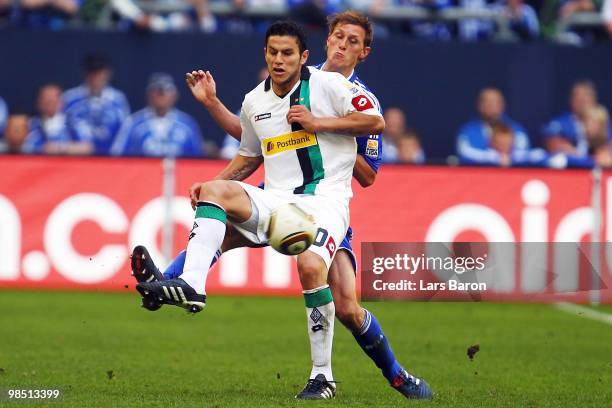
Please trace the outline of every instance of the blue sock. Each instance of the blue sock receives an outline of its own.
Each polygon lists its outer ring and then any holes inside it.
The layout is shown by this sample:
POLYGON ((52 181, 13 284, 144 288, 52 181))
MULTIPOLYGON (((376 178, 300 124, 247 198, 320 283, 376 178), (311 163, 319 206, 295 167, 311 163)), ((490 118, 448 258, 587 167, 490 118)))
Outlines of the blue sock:
MULTIPOLYGON (((163 273, 165 280, 177 278, 182 274, 185 262, 186 256, 186 251, 184 250, 179 253, 179 254, 172 262, 163 273)), ((211 263, 210 268, 214 265, 221 255, 220 249, 215 255, 211 263)))
POLYGON ((401 365, 397 361, 389 345, 386 337, 383 332, 377 319, 369 311, 364 309, 366 314, 364 321, 359 331, 353 334, 356 340, 365 353, 372 359, 378 368, 380 368, 385 378, 391 383, 395 379, 402 369, 401 365))

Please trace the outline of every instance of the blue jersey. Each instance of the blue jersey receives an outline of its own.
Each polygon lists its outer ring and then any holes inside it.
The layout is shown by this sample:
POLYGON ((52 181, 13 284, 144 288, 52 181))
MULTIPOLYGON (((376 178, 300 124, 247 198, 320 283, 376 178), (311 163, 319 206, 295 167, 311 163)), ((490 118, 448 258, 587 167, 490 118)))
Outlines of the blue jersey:
POLYGON ((105 87, 99 96, 91 95, 86 85, 67 90, 64 94, 64 110, 67 115, 69 124, 79 132, 84 138, 93 143, 95 154, 108 154, 115 137, 121 126, 124 119, 129 115, 130 109, 125 95, 120 91, 111 87, 105 87))
MULTIPOLYGON (((357 153, 363 157, 371 168, 376 172, 378 171, 381 162, 383 145, 382 141, 383 135, 366 135, 356 138, 357 144, 357 153)), ((359 79, 354 71, 353 72, 348 79, 352 83, 363 89, 371 98, 377 110, 382 113, 382 110, 379 101, 369 88, 359 79)), ((325 63, 321 63, 313 67, 320 70, 321 70, 324 64, 325 63)))
POLYGON ((573 113, 568 112, 553 119, 543 127, 543 135, 545 139, 556 136, 562 137, 575 146, 577 155, 582 156, 588 156, 588 141, 583 127, 577 118, 573 113))
POLYGON ((4 128, 5 128, 8 116, 8 109, 6 104, 4 100, 0 97, 0 136, 3 136, 4 132, 4 128))
POLYGON ((203 141, 199 127, 195 121, 187 114, 174 108, 162 117, 156 115, 152 109, 147 107, 129 116, 123 125, 111 149, 111 155, 139 155, 161 157, 199 157, 203 156, 202 145, 203 141))
MULTIPOLYGON (((490 127, 480 119, 466 123, 460 130, 457 140, 457 153, 462 164, 475 164, 496 165, 500 163, 500 154, 495 150, 490 147, 490 127)), ((504 115, 501 121, 512 128, 514 135, 513 147, 511 155, 519 156, 530 149, 530 142, 525 130, 521 125, 504 115)))
POLYGON ((23 152, 34 153, 43 153, 44 145, 49 142, 61 144, 75 142, 83 140, 77 132, 68 125, 65 114, 60 113, 51 118, 43 121, 40 117, 31 118, 30 123, 30 131, 24 143, 23 152))

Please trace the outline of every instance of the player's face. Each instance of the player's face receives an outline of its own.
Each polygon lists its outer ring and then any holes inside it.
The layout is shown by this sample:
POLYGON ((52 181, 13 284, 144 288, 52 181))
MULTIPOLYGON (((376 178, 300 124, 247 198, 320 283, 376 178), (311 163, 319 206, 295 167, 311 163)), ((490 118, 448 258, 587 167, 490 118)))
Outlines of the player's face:
POLYGON ((308 57, 308 49, 301 53, 300 52, 297 38, 292 36, 269 36, 265 50, 265 58, 269 74, 274 84, 282 88, 291 87, 296 83, 299 78, 301 67, 305 64, 308 57))
POLYGON ((327 56, 326 64, 329 69, 338 72, 354 69, 358 62, 362 61, 369 55, 371 48, 365 46, 365 38, 366 32, 362 27, 354 24, 340 23, 333 30, 329 35, 326 42, 327 56))

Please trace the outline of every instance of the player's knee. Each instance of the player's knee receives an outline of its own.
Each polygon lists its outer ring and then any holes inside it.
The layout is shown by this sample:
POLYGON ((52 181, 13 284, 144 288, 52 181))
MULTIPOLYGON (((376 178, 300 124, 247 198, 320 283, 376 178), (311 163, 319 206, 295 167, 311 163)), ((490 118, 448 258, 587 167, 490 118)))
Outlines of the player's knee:
POLYGON ((317 282, 322 281, 319 283, 323 284, 325 280, 324 278, 325 266, 322 260, 317 257, 313 256, 307 257, 298 257, 297 264, 301 282, 303 286, 311 286, 317 282))
POLYGON ((361 325, 361 319, 362 309, 354 299, 351 299, 339 297, 340 298, 334 299, 335 308, 335 312, 336 316, 341 323, 346 327, 352 331, 355 331, 359 329, 361 325))
POLYGON ((208 201, 220 204, 221 205, 232 197, 233 191, 230 184, 226 181, 220 180, 216 180, 203 183, 200 189, 200 193, 199 198, 200 201, 208 201))

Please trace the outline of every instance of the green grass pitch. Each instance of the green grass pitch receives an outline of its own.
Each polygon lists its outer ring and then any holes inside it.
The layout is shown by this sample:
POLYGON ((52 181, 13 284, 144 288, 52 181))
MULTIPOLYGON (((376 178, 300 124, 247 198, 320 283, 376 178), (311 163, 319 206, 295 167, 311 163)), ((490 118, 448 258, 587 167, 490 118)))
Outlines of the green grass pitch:
POLYGON ((427 379, 435 393, 434 401, 407 401, 387 385, 378 370, 359 348, 348 331, 337 322, 333 358, 334 373, 339 385, 336 400, 321 402, 295 401, 293 397, 305 383, 310 367, 304 308, 301 298, 271 298, 210 296, 207 309, 198 315, 189 315, 179 308, 167 306, 154 313, 139 308, 139 297, 134 293, 84 293, 0 291, 0 388, 61 388, 65 395, 60 403, 6 404, 10 406, 135 407, 264 407, 339 406, 354 407, 441 406, 464 407, 609 407, 612 403, 612 326, 561 312, 549 305, 530 305, 467 303, 370 303, 366 305, 379 319, 399 360, 411 371, 427 379), (480 344, 480 350, 471 362, 466 354, 467 347, 480 344))

